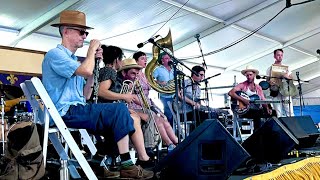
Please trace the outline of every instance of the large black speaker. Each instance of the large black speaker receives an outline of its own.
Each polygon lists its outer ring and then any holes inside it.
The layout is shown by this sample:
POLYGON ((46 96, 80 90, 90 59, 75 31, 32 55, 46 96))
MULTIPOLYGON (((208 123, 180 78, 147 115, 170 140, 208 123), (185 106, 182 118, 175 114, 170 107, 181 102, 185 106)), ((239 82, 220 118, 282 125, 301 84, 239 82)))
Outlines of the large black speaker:
POLYGON ((284 157, 294 148, 297 143, 298 145, 298 140, 294 136, 277 118, 274 117, 269 119, 255 132, 247 139, 242 143, 242 145, 257 163, 267 163, 265 162, 277 163, 284 157))
POLYGON ((239 143, 235 141, 231 135, 218 120, 206 120, 198 127, 183 141, 170 153, 159 162, 155 169, 157 172, 161 172, 161 179, 195 179, 199 180, 206 179, 225 179, 247 159, 251 156, 243 149, 239 143))
POLYGON ((297 148, 303 148, 312 147, 315 143, 320 134, 313 121, 310 115, 306 116, 302 116, 286 117, 282 117, 278 119, 292 132, 292 133, 299 141, 299 145, 297 145, 297 148))

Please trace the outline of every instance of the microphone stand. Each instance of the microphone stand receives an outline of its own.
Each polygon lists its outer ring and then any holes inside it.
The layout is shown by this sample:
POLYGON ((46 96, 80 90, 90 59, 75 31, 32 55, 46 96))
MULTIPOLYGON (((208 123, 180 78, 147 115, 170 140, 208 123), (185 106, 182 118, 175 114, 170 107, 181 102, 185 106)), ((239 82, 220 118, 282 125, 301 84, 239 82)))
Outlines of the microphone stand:
MULTIPOLYGON (((160 45, 155 41, 152 38, 149 42, 156 46, 161 50, 163 51, 170 56, 173 63, 173 71, 174 75, 175 89, 175 94, 176 100, 174 102, 176 106, 176 107, 180 107, 178 105, 178 90, 179 92, 177 73, 177 65, 180 64, 185 67, 192 72, 197 75, 199 74, 188 67, 182 62, 178 60, 174 56, 172 53, 168 52, 165 48, 160 45)), ((178 134, 178 140, 179 144, 181 142, 181 138, 180 136, 181 132, 180 123, 180 116, 179 109, 180 108, 176 108, 177 118, 178 134)))
MULTIPOLYGON (((186 108, 185 93, 183 93, 182 104, 183 121, 184 122, 185 136, 184 136, 186 139, 187 135, 187 123, 186 108)), ((177 69, 177 74, 184 76, 182 77, 184 78, 180 79, 181 83, 180 82, 181 86, 179 87, 185 87, 184 77, 186 76, 182 71, 178 70, 177 69)), ((176 95, 176 100, 173 102, 178 102, 178 98, 176 95)), ((180 118, 180 113, 179 115, 178 111, 177 109, 177 113, 180 118)), ((180 130, 180 126, 178 126, 179 131, 180 130)), ((179 107, 175 108, 178 109, 179 109, 179 107)), ((180 132, 179 133, 180 135, 180 132)))
POLYGON ((303 102, 303 106, 304 106, 302 94, 301 83, 301 81, 304 82, 310 82, 308 81, 303 81, 301 80, 299 76, 299 72, 296 72, 297 79, 289 79, 281 77, 276 77, 266 76, 262 76, 259 78, 256 79, 269 79, 273 78, 280 79, 285 79, 287 82, 287 86, 289 87, 287 87, 289 95, 288 97, 289 97, 288 105, 289 107, 289 115, 291 118, 291 110, 290 106, 292 102, 290 100, 291 95, 290 94, 290 86, 289 84, 290 80, 295 81, 299 82, 298 83, 298 87, 300 99, 300 113, 302 116, 302 105, 301 105, 303 102))
POLYGON ((211 113, 211 109, 209 105, 209 101, 208 88, 208 80, 214 77, 221 75, 221 73, 217 73, 219 74, 216 74, 205 79, 199 82, 205 82, 205 89, 204 87, 205 93, 206 98, 205 96, 205 98, 207 102, 206 105, 206 107, 208 111, 208 119, 211 119, 212 118, 211 113))
POLYGON ((288 92, 289 92, 288 95, 288 100, 289 98, 288 105, 289 113, 289 117, 291 117, 291 109, 290 106, 291 108, 291 103, 292 103, 290 99, 291 99, 290 96, 291 98, 290 91, 290 87, 289 83, 291 79, 286 79, 288 92))
POLYGON ((302 94, 302 90, 301 81, 299 76, 299 72, 296 72, 297 79, 298 83, 299 97, 299 101, 300 105, 299 103, 300 107, 300 115, 301 117, 303 113, 302 110, 302 106, 305 107, 302 94))
POLYGON ((208 80, 207 79, 203 82, 205 82, 205 89, 204 87, 205 91, 205 98, 207 102, 206 105, 206 107, 208 111, 208 119, 211 119, 211 110, 209 105, 209 101, 208 88, 208 80))
MULTIPOLYGON (((193 88, 195 84, 199 85, 199 84, 197 81, 196 84, 190 76, 191 83, 192 93, 192 101, 195 102, 195 93, 194 88, 193 88)), ((197 119, 196 110, 196 106, 193 106, 193 122, 195 129, 197 126, 197 119)), ((200 121, 200 116, 199 119, 200 121)), ((200 108, 199 109, 200 111, 200 108)))
POLYGON ((207 69, 207 67, 204 56, 201 46, 201 43, 199 37, 200 39, 200 35, 198 34, 197 33, 194 37, 196 38, 198 43, 201 54, 203 59, 203 63, 202 63, 205 69, 207 69))

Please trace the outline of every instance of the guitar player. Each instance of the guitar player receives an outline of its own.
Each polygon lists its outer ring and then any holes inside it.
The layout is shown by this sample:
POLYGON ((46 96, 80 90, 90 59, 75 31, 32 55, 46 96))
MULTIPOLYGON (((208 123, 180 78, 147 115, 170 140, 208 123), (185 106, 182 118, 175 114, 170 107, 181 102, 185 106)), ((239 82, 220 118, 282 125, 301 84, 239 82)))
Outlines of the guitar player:
POLYGON ((260 85, 255 83, 255 78, 259 73, 258 69, 254 69, 251 65, 248 65, 245 69, 240 72, 245 76, 246 76, 246 81, 240 83, 232 89, 229 91, 228 95, 233 99, 243 104, 247 108, 249 107, 248 112, 242 115, 239 115, 240 118, 246 118, 253 119, 254 123, 254 131, 256 131, 260 126, 261 128, 262 124, 261 118, 270 117, 272 113, 272 111, 267 104, 257 105, 256 103, 254 106, 259 108, 250 108, 253 105, 251 100, 244 97, 239 94, 239 92, 245 93, 248 97, 256 95, 258 96, 260 100, 265 100, 265 97, 263 93, 262 89, 260 85))

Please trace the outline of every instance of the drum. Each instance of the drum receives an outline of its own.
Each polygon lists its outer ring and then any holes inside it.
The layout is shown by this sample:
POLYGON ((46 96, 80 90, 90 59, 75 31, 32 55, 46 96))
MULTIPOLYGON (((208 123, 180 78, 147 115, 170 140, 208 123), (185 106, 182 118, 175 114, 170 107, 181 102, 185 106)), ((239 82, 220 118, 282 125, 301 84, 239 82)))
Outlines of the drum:
POLYGON ((17 113, 16 121, 33 121, 33 113, 31 112, 21 112, 17 113))
POLYGON ((28 101, 25 99, 21 99, 19 103, 24 110, 24 112, 33 112, 32 108, 29 102, 30 101, 28 101))
POLYGON ((267 90, 270 86, 269 82, 266 81, 262 81, 258 84, 261 86, 262 90, 267 90))

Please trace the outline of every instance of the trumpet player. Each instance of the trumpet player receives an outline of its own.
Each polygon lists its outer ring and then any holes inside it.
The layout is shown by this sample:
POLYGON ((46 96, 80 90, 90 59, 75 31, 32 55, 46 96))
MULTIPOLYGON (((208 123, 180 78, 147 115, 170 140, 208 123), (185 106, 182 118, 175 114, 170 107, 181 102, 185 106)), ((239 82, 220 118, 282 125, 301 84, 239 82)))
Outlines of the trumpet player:
MULTIPOLYGON (((157 125, 160 134, 163 141, 168 146, 169 150, 170 148, 174 148, 177 143, 178 143, 178 139, 173 130, 165 115, 160 111, 158 112, 162 115, 158 116, 154 113, 153 112, 153 116, 157 125)), ((151 100, 148 96, 151 89, 151 87, 148 82, 146 77, 141 68, 137 77, 139 81, 143 90, 143 92, 148 101, 149 105, 156 107, 156 106, 151 100)), ((147 63, 147 58, 145 53, 140 51, 134 54, 133 57, 136 61, 137 64, 144 68, 146 67, 147 63)), ((141 112, 142 106, 138 103, 132 103, 132 108, 136 110, 138 112, 139 108, 141 112)), ((135 77, 128 71, 125 75, 129 78, 133 79, 135 77)), ((158 109, 160 108, 155 108, 158 109)))
MULTIPOLYGON (((101 47, 103 50, 103 61, 106 66, 100 69, 99 76, 99 86, 98 95, 99 97, 98 102, 104 102, 102 103, 111 102, 118 102, 118 100, 123 100, 127 103, 131 103, 135 99, 137 99, 137 96, 132 94, 121 94, 119 93, 121 89, 122 84, 117 80, 117 70, 121 69, 122 63, 122 56, 123 52, 119 47, 113 46, 108 46, 102 45, 101 47)), ((140 117, 133 111, 129 109, 131 117, 133 118, 135 131, 132 135, 131 139, 136 150, 138 154, 138 159, 136 164, 144 167, 148 167, 153 166, 153 162, 147 154, 145 148, 143 135, 140 123, 140 117)))

